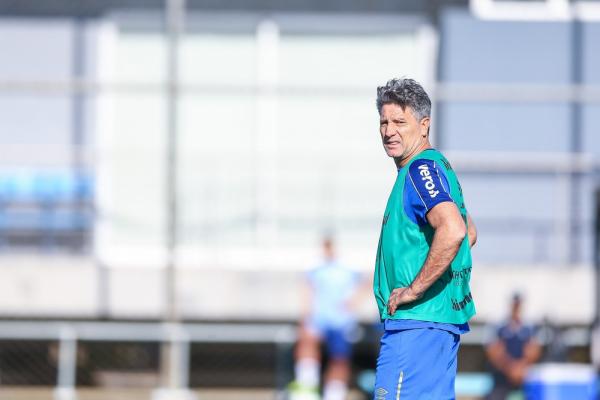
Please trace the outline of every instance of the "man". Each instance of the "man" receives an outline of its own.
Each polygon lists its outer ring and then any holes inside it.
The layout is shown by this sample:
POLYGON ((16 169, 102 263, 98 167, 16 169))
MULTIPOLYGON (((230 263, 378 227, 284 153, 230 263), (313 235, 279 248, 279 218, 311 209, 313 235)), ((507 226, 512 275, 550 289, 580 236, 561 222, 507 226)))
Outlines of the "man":
POLYGON ((309 272, 307 282, 306 295, 304 299, 304 314, 295 355, 295 371, 296 379, 291 388, 291 400, 318 399, 321 354, 320 345, 324 343, 329 357, 323 393, 323 400, 342 400, 346 398, 351 371, 350 362, 352 351, 351 338, 358 327, 352 304, 359 292, 360 277, 358 273, 339 263, 336 259, 333 240, 327 236, 323 241, 324 262, 309 272))
POLYGON ((385 331, 382 338, 376 373, 374 400, 454 399, 454 382, 457 364, 456 359, 461 334, 469 330, 468 321, 476 312, 469 287, 471 260, 470 248, 476 241, 476 229, 467 212, 459 182, 450 164, 441 153, 432 148, 429 139, 431 101, 422 87, 413 79, 393 79, 377 89, 377 107, 380 117, 380 133, 385 153, 394 160, 398 174, 385 210, 377 254, 374 278, 374 292, 385 331))
POLYGON ((486 354, 493 368, 494 386, 492 391, 485 399, 490 400, 505 400, 514 391, 520 390, 529 366, 538 360, 541 354, 541 347, 534 336, 534 328, 523 323, 521 316, 521 310, 522 300, 520 294, 514 294, 512 300, 509 320, 496 330, 494 339, 486 348, 486 354))

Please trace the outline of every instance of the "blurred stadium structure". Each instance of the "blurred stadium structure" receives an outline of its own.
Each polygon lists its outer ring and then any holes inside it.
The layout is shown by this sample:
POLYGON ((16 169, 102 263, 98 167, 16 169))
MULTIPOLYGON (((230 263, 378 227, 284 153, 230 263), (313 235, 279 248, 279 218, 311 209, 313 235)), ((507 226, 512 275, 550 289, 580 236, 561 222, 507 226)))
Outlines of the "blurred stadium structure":
MULTIPOLYGON (((594 233, 594 195, 600 175, 600 54, 594 45, 600 40, 599 1, 405 1, 401 2, 341 1, 137 1, 0 0, 0 146, 0 316, 6 320, 0 326, 0 395, 14 385, 119 385, 158 386, 162 343, 172 339, 161 320, 183 320, 190 344, 180 355, 191 386, 277 387, 279 377, 257 365, 276 365, 282 351, 274 331, 286 332, 298 316, 297 284, 301 271, 316 263, 318 239, 323 230, 335 230, 345 262, 370 274, 381 215, 395 171, 382 153, 376 129, 375 87, 396 75, 419 79, 435 98, 433 140, 458 169, 470 208, 480 230, 473 281, 480 323, 501 319, 502 303, 515 288, 527 295, 526 317, 539 321, 545 317, 570 329, 570 343, 577 347, 575 358, 585 361, 586 329, 595 317, 594 233), (221 358, 215 356, 210 323, 235 323, 222 329, 221 358), (185 5, 182 27, 167 24, 167 5, 185 5), (546 7, 524 22, 521 6, 546 7), (77 360, 76 375, 56 372, 70 360, 77 360), (244 338, 254 328, 260 337, 252 348, 244 338), (207 359, 223 363, 222 374, 213 373, 207 359), (34 320, 86 320, 91 322, 30 322, 34 320), (246 366, 247 377, 230 365, 246 366), (496 7, 517 7, 507 15, 496 7)), ((364 304, 363 321, 374 320, 375 306, 364 304)), ((476 330, 467 342, 479 348, 484 336, 476 330)), ((475 355, 465 369, 476 370, 482 363, 475 355)))

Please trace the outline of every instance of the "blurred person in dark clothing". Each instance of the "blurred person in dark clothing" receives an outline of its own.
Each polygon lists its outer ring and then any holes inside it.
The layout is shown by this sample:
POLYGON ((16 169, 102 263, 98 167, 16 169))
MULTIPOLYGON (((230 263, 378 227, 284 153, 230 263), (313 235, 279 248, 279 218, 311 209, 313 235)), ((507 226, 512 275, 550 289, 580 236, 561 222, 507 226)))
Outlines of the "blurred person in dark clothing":
POLYGON ((495 332, 494 338, 486 347, 486 355, 492 367, 494 382, 493 391, 485 398, 489 400, 504 400, 514 391, 520 390, 529 367, 539 359, 541 354, 541 347, 535 337, 535 329, 530 325, 524 324, 521 317, 522 297, 518 294, 514 294, 511 303, 509 320, 498 327, 495 332))

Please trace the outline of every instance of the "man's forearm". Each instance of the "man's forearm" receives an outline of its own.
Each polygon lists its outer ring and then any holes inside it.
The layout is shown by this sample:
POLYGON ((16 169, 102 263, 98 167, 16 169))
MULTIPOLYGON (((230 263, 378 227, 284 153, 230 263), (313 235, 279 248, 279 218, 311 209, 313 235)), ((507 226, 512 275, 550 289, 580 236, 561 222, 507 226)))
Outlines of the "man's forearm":
POLYGON ((456 255, 462 242, 467 235, 467 228, 455 204, 451 202, 442 202, 429 211, 427 218, 430 225, 434 230, 433 238, 425 261, 416 277, 410 285, 406 287, 394 288, 390 294, 387 306, 389 315, 393 315, 399 305, 410 303, 422 297, 427 290, 446 270, 456 255))
POLYGON ((461 231, 443 226, 436 229, 428 255, 420 271, 410 286, 416 295, 420 298, 425 292, 446 270, 456 255, 464 238, 464 231, 461 238, 461 231))
POLYGON ((513 360, 507 355, 505 347, 501 342, 497 341, 490 345, 486 348, 486 352, 488 359, 490 363, 495 368, 500 371, 505 372, 510 369, 510 365, 512 364, 513 360))
POLYGON ((523 357, 524 362, 528 365, 533 364, 540 358, 541 354, 541 347, 536 339, 532 339, 525 345, 523 357))

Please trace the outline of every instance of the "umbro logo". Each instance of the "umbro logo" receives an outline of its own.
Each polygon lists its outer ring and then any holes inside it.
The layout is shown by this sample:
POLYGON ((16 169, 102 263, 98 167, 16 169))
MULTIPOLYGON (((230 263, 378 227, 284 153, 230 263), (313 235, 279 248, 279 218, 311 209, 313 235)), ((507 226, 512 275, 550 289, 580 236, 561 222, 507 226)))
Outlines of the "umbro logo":
POLYGON ((375 391, 375 400, 385 400, 385 398, 388 393, 388 391, 383 388, 377 388, 375 391))

